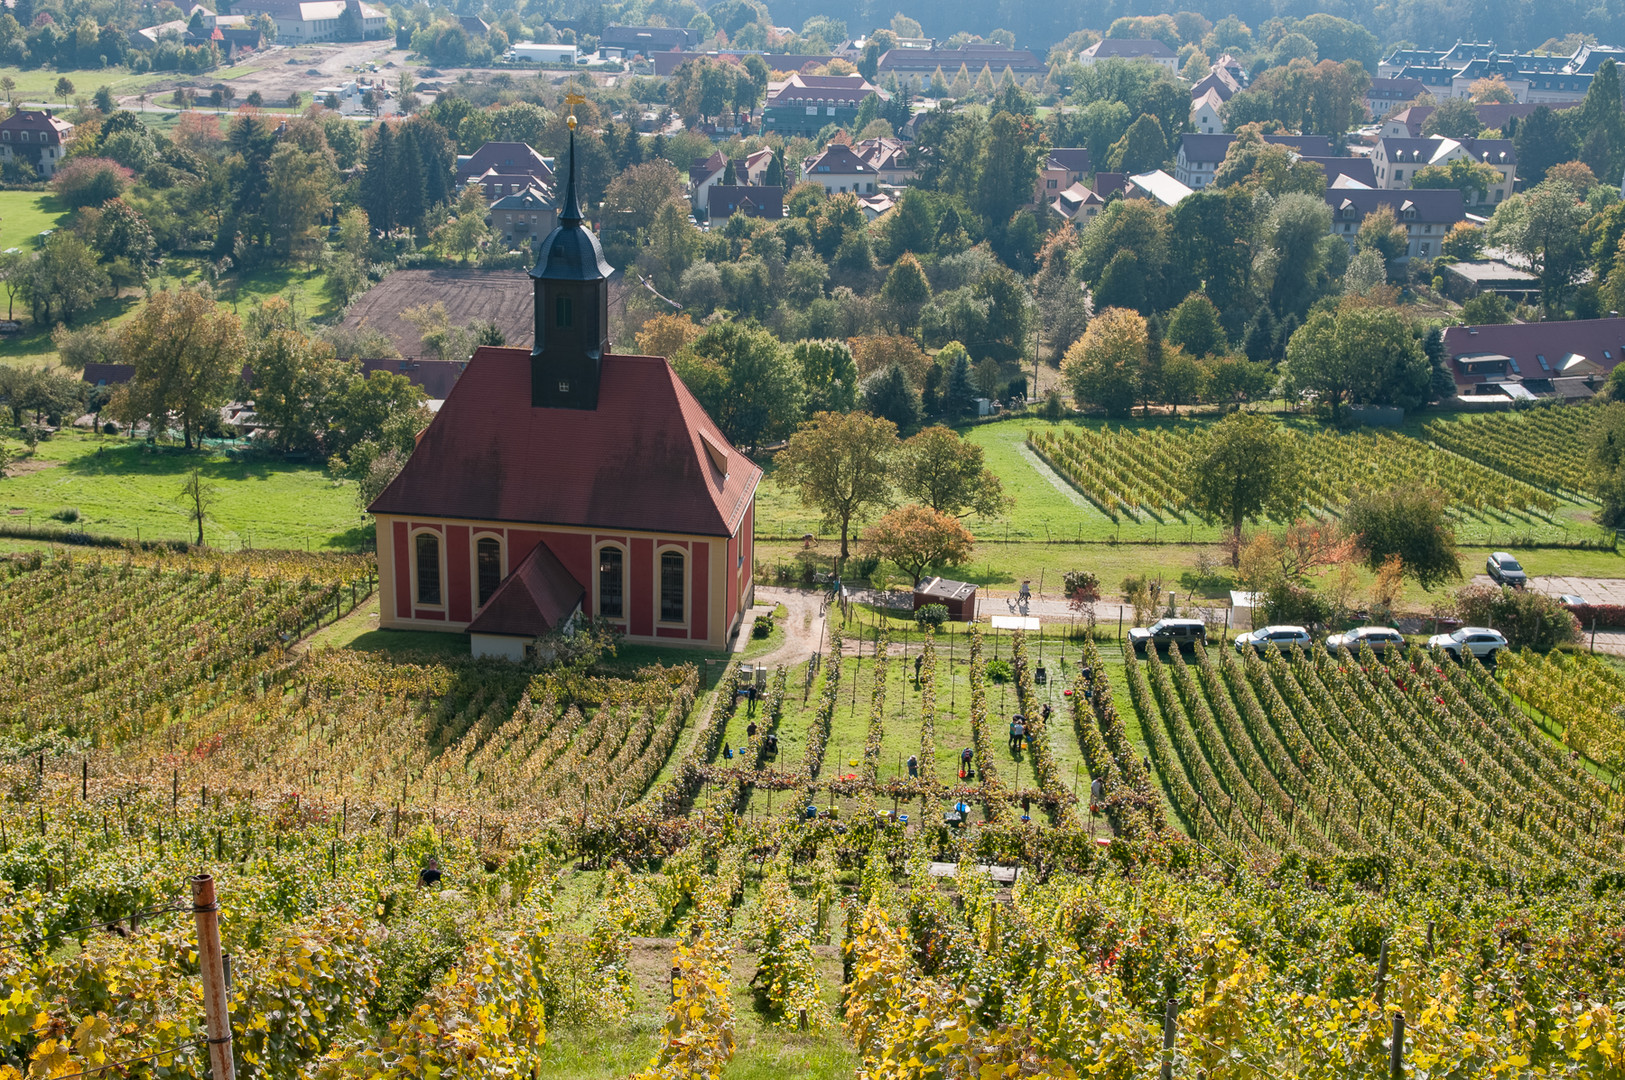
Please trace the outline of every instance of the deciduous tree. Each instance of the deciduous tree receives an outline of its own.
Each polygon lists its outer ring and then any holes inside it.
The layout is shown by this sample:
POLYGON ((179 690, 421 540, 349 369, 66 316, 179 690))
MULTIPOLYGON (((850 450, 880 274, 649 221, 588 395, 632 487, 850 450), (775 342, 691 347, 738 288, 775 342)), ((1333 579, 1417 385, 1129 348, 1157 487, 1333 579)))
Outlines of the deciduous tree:
POLYGON ((753 454, 763 442, 772 442, 789 434, 802 414, 803 391, 799 368, 783 345, 765 330, 729 322, 713 324, 673 360, 673 366, 727 437, 736 444, 748 446, 753 454))
POLYGON ((970 516, 993 517, 1007 510, 1014 502, 1004 491, 998 477, 984 465, 984 449, 940 424, 925 429, 904 442, 896 466, 897 485, 905 496, 936 511, 956 517, 970 516))
POLYGON ((1446 497, 1440 490, 1418 484, 1359 494, 1343 509, 1341 530, 1359 546, 1369 569, 1376 570, 1394 556, 1402 560, 1404 570, 1426 590, 1461 576, 1454 531, 1449 522, 1446 497))
POLYGON ((233 379, 240 374, 247 348, 239 317, 218 307, 206 288, 156 292, 142 309, 121 331, 121 351, 134 368, 130 393, 141 415, 151 418, 155 435, 171 417, 180 422, 187 449, 208 415, 224 404, 233 379))
POLYGON ((780 487, 796 491, 804 504, 820 511, 826 527, 839 527, 842 559, 848 558, 850 526, 872 510, 891 504, 891 464, 899 446, 896 426, 891 421, 859 412, 845 413, 820 412, 802 424, 775 460, 774 480, 780 487))
POLYGON ((1144 358, 1147 337, 1144 319, 1136 312, 1120 308, 1108 308, 1093 319, 1085 333, 1068 351, 1062 363, 1062 376, 1080 406, 1098 406, 1111 416, 1129 416, 1136 399, 1137 376, 1144 358))
POLYGON ((911 504, 888 512, 876 523, 864 529, 862 544, 866 551, 892 562, 912 577, 913 584, 917 586, 927 570, 939 567, 958 566, 968 560, 974 545, 974 537, 957 519, 924 506, 911 504))
POLYGON ((1195 509, 1226 524, 1235 543, 1233 565, 1239 565, 1239 547, 1243 523, 1266 515, 1288 519, 1301 501, 1303 479, 1299 452, 1292 435, 1271 418, 1236 412, 1211 427, 1202 446, 1192 455, 1184 481, 1195 509))

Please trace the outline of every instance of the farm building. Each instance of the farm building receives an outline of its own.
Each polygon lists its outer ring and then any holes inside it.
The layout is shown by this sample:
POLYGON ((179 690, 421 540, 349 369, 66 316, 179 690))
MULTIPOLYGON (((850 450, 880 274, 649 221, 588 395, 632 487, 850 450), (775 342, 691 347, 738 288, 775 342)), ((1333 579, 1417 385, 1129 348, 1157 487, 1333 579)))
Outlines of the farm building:
POLYGON ((1443 341, 1461 403, 1481 405, 1502 405, 1545 398, 1556 400, 1585 400, 1591 397, 1625 356, 1625 318, 1450 327, 1444 330, 1443 341))
POLYGON ((959 620, 972 621, 976 619, 978 589, 974 584, 937 577, 929 577, 914 588, 913 603, 915 611, 930 605, 943 605, 947 610, 950 617, 959 620))
POLYGON ((539 638, 581 616, 609 621, 635 642, 721 647, 736 633, 753 599, 753 517, 760 469, 731 445, 663 358, 615 354, 608 339, 609 267, 596 236, 585 227, 576 196, 573 144, 560 221, 541 246, 532 274, 534 348, 481 347, 475 354, 400 474, 369 507, 376 516, 382 627, 469 632, 475 654, 523 659, 539 638))

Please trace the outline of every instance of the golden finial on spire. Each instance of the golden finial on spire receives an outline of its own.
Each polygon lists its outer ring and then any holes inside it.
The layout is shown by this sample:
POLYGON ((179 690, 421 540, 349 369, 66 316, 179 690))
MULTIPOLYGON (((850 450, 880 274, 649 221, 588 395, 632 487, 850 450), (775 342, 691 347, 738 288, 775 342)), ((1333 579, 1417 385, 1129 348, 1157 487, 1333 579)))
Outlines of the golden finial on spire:
POLYGON ((566 123, 572 132, 577 126, 577 119, 575 115, 575 106, 586 103, 588 99, 577 93, 571 92, 566 95, 565 102, 571 109, 566 123))

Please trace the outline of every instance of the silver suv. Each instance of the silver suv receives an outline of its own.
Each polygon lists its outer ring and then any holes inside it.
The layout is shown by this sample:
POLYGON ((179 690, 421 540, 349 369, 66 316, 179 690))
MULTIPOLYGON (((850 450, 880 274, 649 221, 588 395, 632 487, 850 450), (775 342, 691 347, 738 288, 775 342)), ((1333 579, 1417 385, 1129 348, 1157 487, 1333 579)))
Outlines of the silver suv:
POLYGON ((1527 584, 1528 578, 1525 570, 1513 556, 1504 552, 1496 552, 1489 556, 1486 562, 1486 570, 1490 577, 1499 584, 1516 588, 1521 588, 1527 584))
POLYGON ((1295 645, 1307 650, 1312 646, 1312 639, 1307 629, 1300 626, 1272 625, 1238 636, 1235 640, 1235 648, 1242 652, 1252 649, 1262 653, 1265 649, 1272 648, 1285 653, 1295 645))
POLYGON ((1480 660, 1491 660, 1502 650, 1508 648, 1508 642, 1500 632, 1490 628, 1474 627, 1463 627, 1451 633, 1435 635, 1428 639, 1429 648, 1439 648, 1454 660, 1461 661, 1464 652, 1469 652, 1480 660))
POLYGON ((1403 651, 1405 644, 1403 636, 1396 630, 1385 627, 1366 626, 1354 629, 1343 633, 1330 635, 1326 640, 1326 647, 1329 653, 1335 656, 1345 652, 1357 655, 1362 644, 1370 648, 1377 657, 1385 656, 1389 650, 1403 651))

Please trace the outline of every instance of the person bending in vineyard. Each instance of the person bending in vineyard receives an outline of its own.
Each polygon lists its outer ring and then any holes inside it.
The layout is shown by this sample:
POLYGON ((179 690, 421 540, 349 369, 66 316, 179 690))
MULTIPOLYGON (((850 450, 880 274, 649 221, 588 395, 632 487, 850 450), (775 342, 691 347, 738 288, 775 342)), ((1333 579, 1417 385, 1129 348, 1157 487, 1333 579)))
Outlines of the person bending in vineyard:
POLYGON ((961 763, 960 778, 966 780, 974 778, 974 771, 972 765, 972 760, 974 752, 972 747, 968 746, 961 751, 961 763))
POLYGON ((1024 716, 1016 714, 1011 722, 1009 730, 1009 747, 1012 754, 1019 755, 1025 733, 1024 716))

